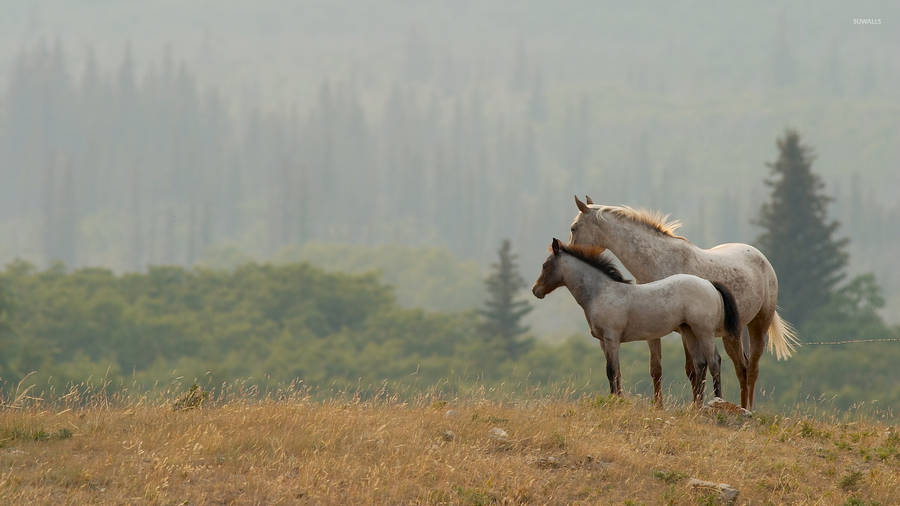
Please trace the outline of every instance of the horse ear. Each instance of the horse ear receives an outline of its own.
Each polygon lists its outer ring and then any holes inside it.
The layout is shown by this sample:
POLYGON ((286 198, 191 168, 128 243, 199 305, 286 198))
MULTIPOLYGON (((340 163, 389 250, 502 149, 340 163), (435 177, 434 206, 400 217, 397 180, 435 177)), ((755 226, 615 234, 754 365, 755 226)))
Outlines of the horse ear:
POLYGON ((587 195, 586 196, 586 201, 585 199, 586 204, 591 205, 595 204, 594 203, 592 199, 587 195))
POLYGON ((558 255, 560 250, 560 244, 558 239, 554 238, 553 238, 551 246, 553 251, 554 255, 558 255))
POLYGON ((585 203, 579 200, 579 199, 576 194, 575 197, 575 201, 576 205, 580 212, 584 213, 588 213, 589 209, 585 203))

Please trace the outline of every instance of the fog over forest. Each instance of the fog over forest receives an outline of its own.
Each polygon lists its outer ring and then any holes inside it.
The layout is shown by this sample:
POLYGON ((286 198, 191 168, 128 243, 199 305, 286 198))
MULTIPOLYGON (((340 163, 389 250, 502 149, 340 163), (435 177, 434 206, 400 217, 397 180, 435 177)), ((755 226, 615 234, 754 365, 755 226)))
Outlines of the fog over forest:
MULTIPOLYGON (((341 264, 323 244, 426 246, 448 249, 468 273, 473 262, 486 272, 503 237, 511 239, 524 278, 533 280, 552 236, 567 239, 575 192, 603 203, 660 209, 685 222, 681 233, 704 248, 728 241, 754 242, 760 231, 752 224, 766 195, 767 163, 778 157, 774 140, 790 126, 817 154, 813 166, 834 198, 828 213, 842 223, 838 235, 850 238, 850 272, 873 272, 886 297, 885 320, 900 322, 900 202, 900 29, 900 4, 892 2, 721 5, 716 3, 528 2, 511 9, 505 2, 238 2, 132 2, 0 0, 0 263, 22 258, 39 265, 106 266, 122 273, 162 264, 230 266, 250 257, 259 261, 298 256, 325 264, 341 264), (878 15, 883 25, 855 25, 853 19, 878 15)), ((568 324, 582 325, 577 306, 566 300, 568 324)), ((552 302, 532 318, 554 318, 552 302)))

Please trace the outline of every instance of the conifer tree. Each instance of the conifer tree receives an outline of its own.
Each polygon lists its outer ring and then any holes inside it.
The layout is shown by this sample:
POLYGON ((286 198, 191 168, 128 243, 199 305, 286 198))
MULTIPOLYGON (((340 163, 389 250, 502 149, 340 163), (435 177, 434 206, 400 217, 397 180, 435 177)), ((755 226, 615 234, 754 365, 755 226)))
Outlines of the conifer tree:
POLYGON ((766 254, 776 271, 779 282, 778 303, 785 318, 801 326, 813 312, 828 303, 837 284, 844 278, 847 259, 846 247, 848 240, 834 238, 839 222, 827 218, 827 206, 832 199, 823 192, 824 184, 819 176, 811 171, 814 156, 810 148, 802 144, 798 132, 788 129, 782 138, 776 140, 780 154, 776 162, 767 164, 771 169, 772 177, 764 182, 771 190, 771 200, 762 206, 756 224, 764 229, 757 241, 758 246, 766 254))
POLYGON ((525 351, 529 342, 521 340, 520 336, 530 330, 522 322, 523 317, 533 309, 525 300, 517 300, 517 295, 522 288, 526 286, 524 279, 520 276, 516 262, 516 257, 511 251, 511 245, 509 239, 504 239, 498 251, 498 262, 492 265, 493 271, 486 281, 488 297, 481 312, 484 320, 483 325, 485 331, 498 339, 502 340, 502 346, 510 357, 515 358, 525 351))

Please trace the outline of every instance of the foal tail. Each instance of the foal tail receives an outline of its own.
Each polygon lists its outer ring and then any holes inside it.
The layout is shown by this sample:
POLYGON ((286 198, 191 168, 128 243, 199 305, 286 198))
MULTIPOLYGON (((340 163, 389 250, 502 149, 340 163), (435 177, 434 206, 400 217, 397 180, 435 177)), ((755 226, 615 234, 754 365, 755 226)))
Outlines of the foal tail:
POLYGON ((776 311, 773 316, 773 318, 768 330, 769 337, 768 344, 769 351, 775 354, 778 360, 789 358, 796 347, 799 343, 795 329, 786 321, 781 318, 776 311))
POLYGON ((724 329, 726 333, 735 338, 740 339, 741 335, 739 314, 736 302, 731 292, 723 285, 716 282, 711 283, 720 294, 723 301, 724 311, 724 329))

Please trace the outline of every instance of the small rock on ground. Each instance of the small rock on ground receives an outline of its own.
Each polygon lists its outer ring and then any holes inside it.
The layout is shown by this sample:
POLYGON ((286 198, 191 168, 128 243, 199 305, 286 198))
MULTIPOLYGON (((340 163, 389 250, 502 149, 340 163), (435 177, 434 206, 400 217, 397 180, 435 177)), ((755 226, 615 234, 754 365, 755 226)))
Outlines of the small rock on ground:
POLYGON ((448 430, 442 434, 442 439, 445 441, 452 441, 455 439, 455 435, 452 431, 448 430))
POLYGON ((733 505, 738 496, 739 492, 738 490, 725 483, 717 483, 691 478, 688 483, 688 487, 694 489, 702 489, 718 491, 725 505, 733 505))
POLYGON ((736 405, 718 397, 715 397, 707 403, 704 408, 709 410, 720 411, 730 414, 738 415, 744 417, 752 417, 752 412, 742 407, 736 405))
POLYGON ((555 469, 564 465, 560 458, 553 456, 548 457, 541 457, 536 460, 535 463, 538 467, 551 469, 555 469))
POLYGON ((508 434, 503 428, 495 427, 489 430, 489 436, 494 439, 502 441, 508 439, 508 434))

